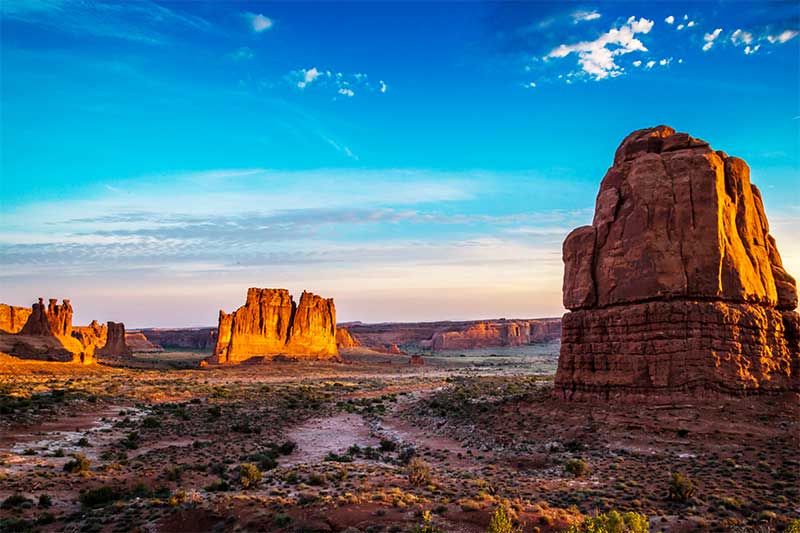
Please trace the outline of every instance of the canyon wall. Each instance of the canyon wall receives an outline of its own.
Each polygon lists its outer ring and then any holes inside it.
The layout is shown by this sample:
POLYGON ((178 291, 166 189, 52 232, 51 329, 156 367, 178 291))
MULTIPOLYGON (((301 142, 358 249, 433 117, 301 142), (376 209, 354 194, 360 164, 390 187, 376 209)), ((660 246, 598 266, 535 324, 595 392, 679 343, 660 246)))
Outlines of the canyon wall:
POLYGON ((359 344, 374 350, 390 352, 392 346, 415 346, 437 350, 459 350, 521 345, 559 340, 561 332, 561 320, 556 318, 544 319, 502 319, 467 321, 449 321, 421 323, 393 323, 371 324, 354 323, 342 325, 349 333, 359 344))
POLYGON ((142 331, 126 331, 125 334, 126 343, 132 352, 143 353, 160 353, 164 352, 164 347, 150 341, 142 331))
POLYGON ((784 270, 765 215, 760 191, 750 183, 749 168, 744 161, 712 149, 706 142, 664 126, 634 132, 622 142, 600 186, 592 225, 572 231, 563 244, 564 272, 563 299, 568 312, 562 319, 562 344, 555 384, 557 393, 566 398, 679 392, 700 388, 726 392, 781 391, 797 387, 799 331, 795 280, 784 270))
POLYGON ((256 357, 282 355, 304 358, 314 358, 318 359, 337 358, 335 310, 333 301, 304 291, 297 306, 287 290, 250 288, 244 305, 230 314, 220 311, 217 341, 214 354, 208 361, 216 364, 237 363, 256 357))
POLYGON ((145 336, 147 340, 153 344, 168 350, 171 348, 190 349, 201 351, 210 351, 214 349, 217 341, 217 328, 207 327, 202 328, 146 328, 138 331, 145 336))

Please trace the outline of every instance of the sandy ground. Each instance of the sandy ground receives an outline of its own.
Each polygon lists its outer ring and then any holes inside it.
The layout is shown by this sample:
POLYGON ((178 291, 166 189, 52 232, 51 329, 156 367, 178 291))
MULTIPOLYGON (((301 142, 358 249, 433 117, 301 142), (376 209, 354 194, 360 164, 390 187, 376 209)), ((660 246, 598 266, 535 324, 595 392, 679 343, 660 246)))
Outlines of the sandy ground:
POLYGON ((407 357, 355 351, 347 364, 286 362, 230 368, 180 369, 172 366, 177 356, 131 368, 26 362, 0 356, 0 531, 407 531, 420 526, 446 531, 483 532, 496 509, 508 508, 526 531, 559 531, 593 514, 615 510, 645 514, 653 531, 734 530, 782 531, 800 513, 798 485, 798 397, 682 399, 644 406, 557 402, 550 395, 555 359, 482 355, 433 357, 422 367, 409 366, 407 357), (675 471, 689 476, 695 493, 682 503, 667 498, 669 481, 675 471), (587 470, 577 476, 564 469, 568 461, 583 460, 587 470), (77 472, 63 469, 79 453, 89 462, 77 472), (261 479, 245 480, 243 465, 253 465, 261 479))

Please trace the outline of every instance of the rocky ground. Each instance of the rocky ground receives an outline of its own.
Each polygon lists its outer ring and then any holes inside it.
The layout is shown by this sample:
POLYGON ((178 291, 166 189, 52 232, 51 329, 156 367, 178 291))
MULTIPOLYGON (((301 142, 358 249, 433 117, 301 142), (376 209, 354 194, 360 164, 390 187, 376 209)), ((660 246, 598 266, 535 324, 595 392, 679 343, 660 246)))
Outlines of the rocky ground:
POLYGON ((0 355, 0 531, 351 531, 411 531, 484 532, 497 509, 504 508, 528 531, 561 531, 587 516, 619 509, 648 515, 651 531, 732 530, 782 531, 800 512, 798 484, 800 416, 797 397, 679 399, 642 406, 560 402, 551 397, 555 358, 431 358, 424 367, 409 367, 408 358, 361 351, 349 355, 350 364, 308 362, 197 369, 176 368, 177 354, 166 354, 163 364, 151 353, 132 368, 25 362, 0 355), (673 474, 682 474, 678 488, 693 490, 676 491, 673 474))

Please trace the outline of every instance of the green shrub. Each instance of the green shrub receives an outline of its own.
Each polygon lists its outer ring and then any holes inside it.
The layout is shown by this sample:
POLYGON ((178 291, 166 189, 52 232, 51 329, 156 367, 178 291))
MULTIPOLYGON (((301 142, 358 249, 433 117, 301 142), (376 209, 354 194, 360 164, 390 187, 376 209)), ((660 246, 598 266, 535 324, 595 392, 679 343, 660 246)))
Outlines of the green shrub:
POLYGON ((44 508, 50 507, 52 504, 52 499, 49 495, 45 494, 41 494, 39 497, 38 502, 38 506, 44 508))
POLYGON ((445 533, 443 530, 435 526, 433 522, 432 514, 430 510, 426 510, 422 512, 422 523, 416 526, 412 529, 412 533, 445 533))
POLYGON ((296 449, 297 445, 295 442, 287 441, 280 445, 279 450, 282 455, 290 455, 296 449))
POLYGON ((262 479, 262 474, 256 465, 249 463, 244 463, 239 466, 240 476, 240 482, 243 488, 247 489, 256 486, 262 479))
POLYGON ((670 500, 681 502, 685 502, 694 496, 695 492, 694 483, 685 475, 681 473, 674 473, 669 484, 668 496, 670 500))
POLYGON ((633 512, 627 512, 622 514, 614 510, 594 517, 587 518, 579 524, 570 526, 564 533, 649 533, 649 524, 648 519, 645 515, 633 512))
POLYGON ((277 514, 273 517, 273 522, 276 526, 280 527, 284 527, 289 525, 292 521, 292 517, 286 514, 281 513, 277 514))
POLYGON ((6 498, 3 502, 1 507, 4 509, 9 509, 19 507, 26 503, 30 503, 31 501, 20 493, 14 493, 6 498))
POLYGON ((91 461, 82 454, 78 453, 70 455, 74 458, 73 459, 64 464, 63 471, 71 473, 82 473, 88 471, 91 464, 91 461))
POLYGON ((800 518, 795 518, 797 519, 792 519, 788 524, 784 531, 784 533, 800 533, 800 518))
POLYGON ((512 512, 506 505, 502 505, 497 507, 491 517, 487 533, 521 533, 522 531, 521 527, 515 525, 515 520, 512 512))
POLYGON ((93 507, 105 505, 121 498, 121 496, 117 491, 107 485, 99 488, 88 490, 80 495, 80 503, 85 507, 93 507))
POLYGON ((590 471, 586 462, 580 459, 569 459, 565 464, 565 470, 572 475, 577 478, 582 477, 590 471))
POLYGON ((161 427, 161 423, 159 419, 154 416, 148 416, 143 419, 142 424, 143 427, 149 429, 153 429, 161 427))
POLYGON ((417 486, 429 484, 431 480, 431 475, 430 466, 422 459, 418 457, 413 457, 408 463, 406 467, 409 482, 413 485, 417 485, 417 486))

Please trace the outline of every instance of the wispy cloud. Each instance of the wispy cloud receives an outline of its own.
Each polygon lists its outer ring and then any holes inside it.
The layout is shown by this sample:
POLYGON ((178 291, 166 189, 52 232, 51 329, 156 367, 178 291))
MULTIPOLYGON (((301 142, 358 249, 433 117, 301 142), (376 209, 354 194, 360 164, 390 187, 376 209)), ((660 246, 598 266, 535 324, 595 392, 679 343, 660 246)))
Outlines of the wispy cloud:
POLYGON ((302 90, 314 86, 331 92, 333 96, 351 98, 362 91, 386 93, 388 89, 387 83, 380 79, 376 88, 370 81, 367 74, 361 73, 350 74, 314 67, 310 67, 291 71, 283 78, 292 86, 302 90))
POLYGON ((702 48, 703 51, 706 52, 710 50, 713 46, 715 41, 720 35, 723 30, 720 28, 716 28, 713 32, 705 34, 703 38, 705 43, 702 48))
POLYGON ((191 30, 210 31, 214 29, 210 22, 198 16, 173 9, 146 0, 133 2, 114 3, 105 1, 87 2, 79 0, 5 0, 0 5, 0 13, 4 19, 45 27, 56 31, 157 44, 169 40, 169 35, 178 30, 191 30))
POLYGON ((572 19, 575 24, 586 21, 590 21, 599 19, 602 15, 598 11, 594 10, 578 10, 571 14, 572 19))
POLYGON ((264 15, 250 12, 246 12, 244 15, 245 19, 247 20, 252 31, 256 33, 261 33, 271 29, 274 24, 272 19, 264 15))

